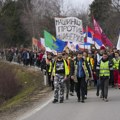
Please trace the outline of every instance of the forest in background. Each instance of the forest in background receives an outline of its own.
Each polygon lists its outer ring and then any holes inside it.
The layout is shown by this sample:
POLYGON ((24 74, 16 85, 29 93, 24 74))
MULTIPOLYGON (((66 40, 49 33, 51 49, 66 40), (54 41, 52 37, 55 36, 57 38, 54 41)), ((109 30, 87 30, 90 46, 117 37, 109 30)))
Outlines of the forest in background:
POLYGON ((34 37, 38 39, 43 36, 44 29, 48 31, 55 36, 55 27, 54 18, 57 17, 62 17, 73 16, 82 19, 84 28, 88 25, 92 27, 92 18, 94 15, 94 17, 98 22, 104 31, 105 33, 112 42, 115 46, 116 45, 118 38, 120 26, 120 0, 94 0, 91 4, 87 10, 84 6, 80 5, 79 8, 75 7, 72 5, 68 4, 64 5, 64 0, 12 0, 0 0, 0 47, 2 48, 11 47, 18 47, 22 46, 27 47, 31 46, 32 37, 34 37))

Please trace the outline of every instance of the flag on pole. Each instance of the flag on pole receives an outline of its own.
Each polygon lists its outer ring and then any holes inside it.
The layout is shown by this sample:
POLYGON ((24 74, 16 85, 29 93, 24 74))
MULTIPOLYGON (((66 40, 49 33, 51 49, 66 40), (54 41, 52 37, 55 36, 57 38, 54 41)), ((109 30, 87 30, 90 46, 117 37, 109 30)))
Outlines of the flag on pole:
POLYGON ((101 34, 103 31, 99 24, 98 23, 94 18, 93 16, 93 21, 94 29, 95 33, 97 33, 101 35, 101 34))
POLYGON ((37 47, 41 50, 45 50, 45 48, 42 44, 40 40, 38 40, 37 43, 37 47))
POLYGON ((90 27, 86 28, 88 29, 88 33, 87 37, 88 35, 87 39, 87 43, 89 43, 94 44, 97 49, 99 49, 103 44, 101 40, 101 35, 97 33, 95 33, 93 29, 90 27))
POLYGON ((49 49, 53 49, 53 50, 57 48, 57 47, 54 43, 56 39, 54 39, 56 38, 49 33, 50 32, 44 31, 45 45, 45 46, 51 48, 49 49))
POLYGON ((87 27, 87 43, 94 44, 93 38, 94 32, 95 31, 91 29, 93 28, 87 27))
POLYGON ((120 33, 119 31, 119 36, 117 46, 117 50, 120 50, 120 33))
POLYGON ((95 46, 97 46, 96 48, 99 49, 103 44, 101 40, 101 36, 98 34, 97 33, 94 34, 93 39, 95 41, 95 46), (98 47, 98 46, 100 46, 98 47))
POLYGON ((55 39, 57 40, 53 43, 58 47, 55 49, 57 52, 63 52, 63 51, 67 44, 68 43, 59 39, 55 39))
POLYGON ((109 46, 112 47, 114 45, 112 43, 107 37, 98 23, 94 18, 93 16, 93 21, 94 29, 95 33, 99 34, 101 36, 101 40, 102 42, 105 46, 109 46))
POLYGON ((113 47, 113 45, 111 41, 109 40, 105 34, 106 33, 102 33, 101 37, 102 35, 102 41, 105 41, 104 45, 108 46, 113 47))
POLYGON ((49 33, 46 31, 44 31, 45 42, 45 46, 51 48, 49 49, 54 50, 58 52, 62 52, 67 44, 68 43, 59 39, 57 39, 49 33))

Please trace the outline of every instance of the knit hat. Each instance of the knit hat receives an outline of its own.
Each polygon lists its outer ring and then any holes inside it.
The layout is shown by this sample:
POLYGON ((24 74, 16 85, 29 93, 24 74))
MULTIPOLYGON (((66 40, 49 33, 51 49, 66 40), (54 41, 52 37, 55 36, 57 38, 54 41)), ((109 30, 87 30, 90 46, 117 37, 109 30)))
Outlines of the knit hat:
POLYGON ((105 50, 105 47, 103 46, 101 46, 100 50, 105 50))

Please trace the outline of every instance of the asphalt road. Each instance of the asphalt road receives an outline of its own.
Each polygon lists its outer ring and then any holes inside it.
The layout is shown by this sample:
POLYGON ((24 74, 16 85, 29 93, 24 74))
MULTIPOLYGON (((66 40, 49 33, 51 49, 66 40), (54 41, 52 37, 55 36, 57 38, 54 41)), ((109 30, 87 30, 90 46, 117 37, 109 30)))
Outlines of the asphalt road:
POLYGON ((41 108, 39 109, 38 107, 38 111, 31 113, 27 116, 25 117, 24 115, 24 120, 120 120, 120 90, 118 89, 109 89, 109 102, 105 102, 101 99, 98 97, 96 97, 96 91, 94 90, 89 91, 88 95, 88 99, 84 102, 86 103, 78 103, 77 100, 76 96, 72 97, 70 97, 70 99, 66 101, 66 99, 61 105, 60 103, 54 104, 51 102, 50 101, 47 103, 41 108))

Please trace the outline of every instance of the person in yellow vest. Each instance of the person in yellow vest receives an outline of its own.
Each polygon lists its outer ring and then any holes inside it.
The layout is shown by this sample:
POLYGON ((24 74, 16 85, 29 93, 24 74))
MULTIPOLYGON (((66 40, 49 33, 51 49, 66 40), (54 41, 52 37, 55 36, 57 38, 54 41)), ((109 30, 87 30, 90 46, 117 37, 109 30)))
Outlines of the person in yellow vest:
POLYGON ((113 64, 114 74, 114 86, 116 86, 117 88, 118 84, 118 80, 119 70, 119 65, 120 59, 119 52, 117 50, 115 53, 115 58, 113 58, 113 62, 114 66, 113 64))
POLYGON ((98 72, 101 85, 102 95, 103 100, 105 100, 105 102, 108 102, 108 88, 109 84, 110 72, 110 68, 114 65, 110 62, 112 61, 109 61, 108 54, 105 52, 103 55, 102 59, 100 61, 97 66, 97 68, 98 72))
POLYGON ((92 53, 90 52, 88 52, 88 55, 87 60, 90 64, 92 71, 94 68, 94 58, 92 57, 92 53))
POLYGON ((84 59, 87 63, 88 64, 91 75, 91 79, 90 80, 88 75, 87 75, 85 83, 85 99, 87 99, 88 89, 88 84, 90 84, 90 82, 92 79, 92 66, 90 61, 90 57, 88 56, 88 52, 84 51, 83 53, 83 57, 84 59))
POLYGON ((63 103, 64 99, 64 81, 68 78, 66 77, 70 74, 69 73, 68 67, 66 62, 63 58, 62 53, 58 53, 57 58, 58 59, 54 62, 54 66, 53 69, 52 74, 54 77, 54 98, 53 103, 59 102, 58 101, 60 97, 60 103, 63 103))
MULTIPOLYGON (((69 74, 68 75, 64 83, 65 83, 66 93, 66 100, 70 99, 69 98, 70 84, 70 78, 69 74)), ((70 61, 71 57, 70 59, 69 54, 65 53, 63 54, 64 58, 65 62, 66 61, 68 68, 68 73, 71 73, 70 72, 70 61)))
POLYGON ((53 67, 52 62, 52 57, 50 52, 47 56, 46 63, 46 73, 48 81, 48 85, 51 86, 52 85, 51 82, 51 75, 53 67))

